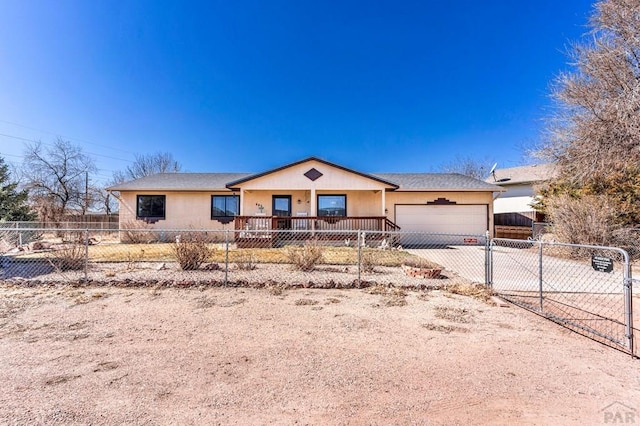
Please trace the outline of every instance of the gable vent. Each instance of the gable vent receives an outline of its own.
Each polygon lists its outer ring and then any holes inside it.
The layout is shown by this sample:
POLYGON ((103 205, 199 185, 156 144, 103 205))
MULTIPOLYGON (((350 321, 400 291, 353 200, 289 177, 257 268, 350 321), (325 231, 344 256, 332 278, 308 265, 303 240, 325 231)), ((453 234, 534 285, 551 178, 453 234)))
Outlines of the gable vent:
POLYGON ((324 175, 321 172, 314 168, 309 169, 304 175, 306 177, 312 181, 314 181, 324 175))

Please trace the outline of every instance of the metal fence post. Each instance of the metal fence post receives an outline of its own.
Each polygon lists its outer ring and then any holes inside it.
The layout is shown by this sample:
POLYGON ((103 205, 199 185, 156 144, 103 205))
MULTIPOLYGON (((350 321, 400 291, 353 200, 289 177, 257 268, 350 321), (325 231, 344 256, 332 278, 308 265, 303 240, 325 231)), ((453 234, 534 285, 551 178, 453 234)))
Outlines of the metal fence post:
POLYGON ((87 282, 88 280, 88 267, 89 255, 88 251, 89 241, 89 230, 85 228, 84 237, 85 252, 84 273, 84 281, 87 282))
POLYGON ((539 247, 539 298, 540 312, 543 312, 543 245, 542 241, 538 241, 539 247))
POLYGON ((489 238, 490 234, 488 230, 487 230, 485 234, 485 286, 489 288, 490 284, 489 273, 490 260, 489 256, 490 244, 490 240, 489 238))
POLYGON ((624 298, 625 320, 625 334, 627 346, 632 357, 635 357, 634 350, 633 320, 632 297, 632 286, 633 282, 629 254, 624 252, 625 265, 623 271, 624 298))
MULTIPOLYGON (((18 232, 18 247, 22 246, 22 232, 18 232)), ((16 229, 19 229, 19 225, 18 227, 19 222, 16 222, 16 229)))
POLYGON ((357 230, 357 243, 358 251, 357 255, 358 259, 358 284, 360 284, 361 280, 361 230, 357 230))
POLYGON ((225 278, 224 285, 227 286, 228 284, 228 276, 229 256, 229 231, 227 228, 225 231, 225 278))

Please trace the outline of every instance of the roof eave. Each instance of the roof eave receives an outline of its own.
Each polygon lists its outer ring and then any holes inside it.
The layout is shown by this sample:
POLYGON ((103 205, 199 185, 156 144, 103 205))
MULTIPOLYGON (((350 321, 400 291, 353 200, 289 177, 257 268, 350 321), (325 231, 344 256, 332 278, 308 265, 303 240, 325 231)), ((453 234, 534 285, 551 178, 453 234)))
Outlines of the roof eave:
POLYGON ((400 188, 395 191, 398 192, 505 192, 506 190, 500 187, 492 188, 452 188, 432 187, 430 188, 400 188))
POLYGON ((237 185, 286 169, 310 161, 315 161, 361 176, 387 185, 393 189, 398 189, 399 185, 374 176, 351 169, 342 166, 317 157, 312 156, 280 167, 263 172, 230 182, 225 186, 230 189, 237 190, 241 189, 237 185))

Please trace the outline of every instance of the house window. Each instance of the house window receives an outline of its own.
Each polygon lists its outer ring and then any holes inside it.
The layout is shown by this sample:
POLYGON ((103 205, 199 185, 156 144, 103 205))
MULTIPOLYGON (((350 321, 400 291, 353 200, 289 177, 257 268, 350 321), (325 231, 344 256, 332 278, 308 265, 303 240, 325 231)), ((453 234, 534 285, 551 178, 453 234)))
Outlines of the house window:
POLYGON ((346 203, 346 195, 317 195, 318 204, 318 216, 330 216, 345 217, 347 212, 346 203))
POLYGON ((137 218, 145 220, 156 220, 165 219, 166 195, 137 195, 137 218))
POLYGON ((239 196, 235 195, 212 195, 212 206, 211 215, 212 219, 225 218, 232 218, 239 215, 239 196))

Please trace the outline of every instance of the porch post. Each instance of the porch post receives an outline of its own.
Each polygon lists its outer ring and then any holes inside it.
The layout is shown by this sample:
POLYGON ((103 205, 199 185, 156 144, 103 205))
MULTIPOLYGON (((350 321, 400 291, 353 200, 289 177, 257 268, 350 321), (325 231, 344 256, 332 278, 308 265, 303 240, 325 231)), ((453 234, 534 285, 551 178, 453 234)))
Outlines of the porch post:
POLYGON ((381 215, 386 217, 386 212, 385 214, 386 206, 386 193, 385 189, 382 189, 381 192, 381 215))
POLYGON ((240 205, 239 214, 240 216, 244 216, 244 189, 240 188, 240 200, 239 198, 240 205))
POLYGON ((317 216, 317 208, 316 201, 317 203, 316 195, 316 191, 315 189, 311 189, 310 194, 310 215, 313 216, 317 216))
MULTIPOLYGON (((310 216, 317 217, 316 192, 315 188, 311 188, 310 193, 310 216)), ((311 220, 311 228, 314 232, 315 228, 315 220, 311 220)))

